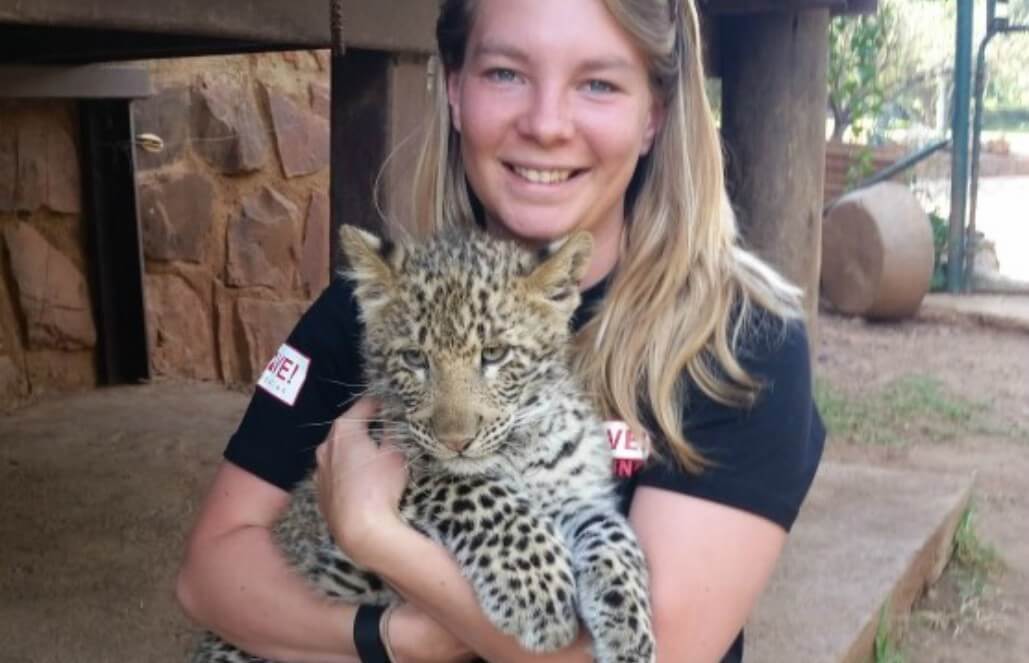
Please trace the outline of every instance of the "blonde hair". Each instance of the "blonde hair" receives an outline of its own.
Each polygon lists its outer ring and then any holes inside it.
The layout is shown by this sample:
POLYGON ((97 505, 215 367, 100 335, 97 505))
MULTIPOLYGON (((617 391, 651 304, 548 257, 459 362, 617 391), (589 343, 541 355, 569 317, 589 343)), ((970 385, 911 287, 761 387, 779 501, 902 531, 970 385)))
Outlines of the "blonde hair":
MULTIPOLYGON (((704 87, 700 32, 696 10, 691 0, 604 0, 607 9, 647 57, 655 92, 664 105, 664 119, 648 155, 640 160, 626 195, 626 226, 620 258, 601 308, 576 336, 575 369, 605 415, 620 418, 635 430, 646 430, 664 441, 663 449, 689 471, 700 471, 706 462, 684 436, 683 370, 706 395, 722 403, 742 407, 753 403, 760 386, 742 367, 736 355, 758 305, 783 321, 803 317, 800 292, 753 254, 740 247, 735 218, 726 196, 719 136, 704 87)), ((448 225, 468 223, 481 211, 466 181, 459 146, 460 137, 451 124, 444 76, 462 67, 464 50, 474 17, 474 0, 444 0, 436 30, 442 69, 435 77, 433 115, 419 161, 414 185, 418 228, 426 233, 448 225)))

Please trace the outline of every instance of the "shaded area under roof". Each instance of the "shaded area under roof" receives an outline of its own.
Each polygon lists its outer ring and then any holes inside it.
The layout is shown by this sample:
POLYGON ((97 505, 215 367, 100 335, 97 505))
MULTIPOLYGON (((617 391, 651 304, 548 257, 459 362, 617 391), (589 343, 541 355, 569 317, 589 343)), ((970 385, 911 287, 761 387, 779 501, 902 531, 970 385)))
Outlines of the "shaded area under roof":
MULTIPOLYGON (((219 3, 197 0, 0 0, 0 63, 70 63, 260 51, 323 48, 330 47, 330 0, 243 0, 219 3)), ((397 52, 430 52, 434 46, 433 32, 438 4, 429 0, 381 0, 374 2, 343 0, 345 36, 348 47, 397 52)))
MULTIPOLYGON (((296 49, 327 48, 331 43, 329 23, 330 0, 237 0, 233 2, 211 2, 203 0, 0 0, 0 63, 39 64, 60 64, 296 49)), ((346 44, 351 48, 395 52, 430 53, 434 48, 434 26, 439 3, 435 0, 343 0, 346 44)), ((833 13, 874 12, 878 0, 697 0, 702 9, 710 15, 776 12, 828 7, 833 13)))

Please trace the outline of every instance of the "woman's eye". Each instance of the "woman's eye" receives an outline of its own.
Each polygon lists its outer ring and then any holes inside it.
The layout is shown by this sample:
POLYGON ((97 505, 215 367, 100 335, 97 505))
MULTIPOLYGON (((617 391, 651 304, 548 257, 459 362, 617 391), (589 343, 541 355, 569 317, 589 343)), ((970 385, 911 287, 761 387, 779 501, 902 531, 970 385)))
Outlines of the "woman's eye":
POLYGON ((590 92, 601 94, 614 92, 616 89, 614 85, 606 81, 594 79, 586 82, 584 87, 590 92))
POLYGON ((491 345, 483 348, 481 354, 482 364, 487 365, 496 364, 501 362, 507 357, 509 350, 507 347, 499 345, 491 345))
POLYGON ((413 369, 418 370, 427 368, 428 364, 427 358, 421 351, 415 350, 403 350, 400 355, 407 366, 413 369))
POLYGON ((518 80, 518 76, 516 72, 510 69, 504 68, 495 68, 488 70, 485 74, 487 78, 496 82, 515 82, 518 80))

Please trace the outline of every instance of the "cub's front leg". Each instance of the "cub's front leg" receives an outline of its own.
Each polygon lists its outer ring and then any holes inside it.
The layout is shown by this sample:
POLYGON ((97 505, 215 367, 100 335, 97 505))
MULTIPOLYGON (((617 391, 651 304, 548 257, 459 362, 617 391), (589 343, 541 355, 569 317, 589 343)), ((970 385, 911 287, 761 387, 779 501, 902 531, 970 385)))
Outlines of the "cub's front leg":
POLYGON ((407 497, 412 524, 424 530, 448 548, 471 583, 486 616, 500 630, 516 638, 525 649, 535 652, 553 651, 568 645, 575 639, 578 629, 573 572, 568 551, 553 522, 536 513, 515 486, 492 477, 440 477, 413 488, 407 497))
POLYGON ((572 502, 563 507, 565 515, 558 517, 571 548, 578 598, 582 619, 592 636, 594 644, 594 658, 597 663, 649 663, 655 660, 656 650, 652 627, 646 563, 634 533, 625 518, 611 506, 572 502))

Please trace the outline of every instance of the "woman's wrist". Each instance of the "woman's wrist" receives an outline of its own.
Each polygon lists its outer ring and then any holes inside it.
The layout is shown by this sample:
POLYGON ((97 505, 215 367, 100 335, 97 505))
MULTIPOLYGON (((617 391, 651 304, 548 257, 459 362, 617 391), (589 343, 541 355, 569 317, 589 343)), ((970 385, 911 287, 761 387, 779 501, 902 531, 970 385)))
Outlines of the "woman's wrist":
POLYGON ((394 663, 440 663, 454 661, 470 661, 475 658, 474 653, 425 613, 408 604, 401 604, 389 613, 384 624, 383 635, 394 663))
POLYGON ((380 572, 381 551, 388 549, 392 542, 402 535, 403 531, 411 528, 395 513, 364 517, 347 524, 337 538, 340 546, 356 564, 372 572, 380 572))

